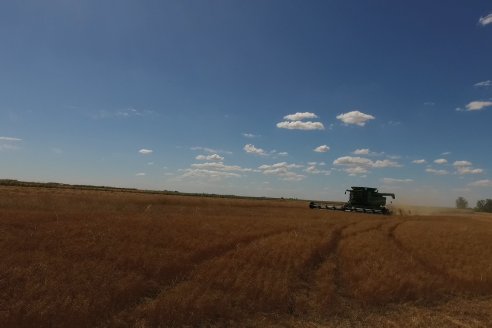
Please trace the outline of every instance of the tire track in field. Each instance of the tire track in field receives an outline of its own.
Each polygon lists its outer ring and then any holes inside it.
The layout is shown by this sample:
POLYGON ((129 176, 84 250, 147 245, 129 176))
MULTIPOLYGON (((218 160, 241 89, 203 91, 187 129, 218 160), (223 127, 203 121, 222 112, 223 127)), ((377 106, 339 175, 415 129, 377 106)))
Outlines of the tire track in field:
POLYGON ((405 222, 399 222, 388 227, 387 235, 390 241, 396 246, 398 250, 410 257, 410 260, 416 263, 426 271, 431 274, 440 276, 444 277, 448 279, 453 279, 446 271, 435 266, 421 258, 415 255, 412 250, 404 246, 402 242, 395 236, 395 230, 405 222))
POLYGON ((383 225, 387 223, 386 221, 382 221, 372 227, 367 228, 362 230, 349 233, 345 235, 339 240, 336 248, 334 254, 335 268, 334 266, 333 278, 335 290, 335 295, 336 299, 334 301, 335 305, 339 305, 338 306, 350 303, 350 298, 345 291, 342 275, 340 267, 340 254, 339 250, 341 241, 353 237, 366 233, 373 231, 381 231, 383 226, 383 225))
MULTIPOLYGON (((164 292, 171 289, 184 282, 190 279, 198 267, 208 262, 227 255, 229 253, 234 251, 240 247, 245 247, 261 240, 269 238, 274 236, 292 232, 298 230, 298 228, 291 228, 283 230, 245 237, 239 239, 229 243, 212 247, 199 252, 196 254, 191 256, 190 259, 195 261, 191 266, 183 270, 176 275, 174 279, 163 281, 160 287, 144 295, 141 295, 137 301, 121 309, 115 314, 111 316, 108 320, 124 316, 126 312, 134 310, 143 305, 151 302, 159 297, 164 292)), ((102 325, 105 326, 107 322, 102 325)))
POLYGON ((453 287, 459 290, 472 290, 479 291, 481 290, 480 286, 477 286, 475 282, 457 277, 451 274, 444 269, 438 267, 434 265, 428 261, 418 256, 416 256, 414 251, 409 248, 404 246, 402 242, 395 236, 395 230, 402 224, 407 221, 403 221, 389 227, 387 235, 396 247, 403 253, 410 257, 410 261, 417 263, 420 267, 428 273, 434 276, 438 276, 442 278, 453 287))
POLYGON ((292 298, 292 304, 289 306, 290 314, 300 314, 312 312, 313 308, 307 308, 302 304, 311 303, 315 293, 316 281, 316 274, 326 261, 331 261, 334 263, 333 274, 332 272, 336 300, 333 301, 338 304, 341 298, 347 298, 343 295, 343 291, 339 260, 339 251, 340 242, 346 238, 374 230, 380 229, 384 222, 380 222, 375 226, 345 234, 344 231, 353 226, 366 221, 355 221, 337 227, 336 225, 326 242, 315 249, 311 256, 306 262, 306 268, 299 276, 300 283, 292 298))

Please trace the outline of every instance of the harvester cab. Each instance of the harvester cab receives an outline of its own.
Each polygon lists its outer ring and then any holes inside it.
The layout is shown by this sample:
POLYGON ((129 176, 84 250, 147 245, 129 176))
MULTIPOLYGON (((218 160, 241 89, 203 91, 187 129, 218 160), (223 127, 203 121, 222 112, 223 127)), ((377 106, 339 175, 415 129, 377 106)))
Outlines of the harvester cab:
POLYGON ((395 193, 379 193, 377 188, 363 187, 351 187, 351 189, 346 189, 345 194, 349 191, 349 201, 341 206, 311 202, 309 206, 312 208, 336 210, 361 212, 366 213, 387 214, 391 214, 389 209, 386 206, 386 197, 391 197, 395 199, 395 193))

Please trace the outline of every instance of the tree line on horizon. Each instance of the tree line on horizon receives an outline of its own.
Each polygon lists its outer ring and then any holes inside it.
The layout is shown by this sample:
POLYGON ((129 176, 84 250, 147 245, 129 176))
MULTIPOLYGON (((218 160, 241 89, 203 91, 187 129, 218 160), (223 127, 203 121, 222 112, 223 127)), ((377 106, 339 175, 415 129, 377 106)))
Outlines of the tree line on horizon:
MULTIPOLYGON (((475 211, 480 212, 485 212, 492 213, 492 199, 487 199, 483 200, 478 200, 474 209, 475 211)), ((468 202, 465 198, 460 196, 456 200, 456 208, 461 209, 465 209, 469 208, 468 203, 468 202)))

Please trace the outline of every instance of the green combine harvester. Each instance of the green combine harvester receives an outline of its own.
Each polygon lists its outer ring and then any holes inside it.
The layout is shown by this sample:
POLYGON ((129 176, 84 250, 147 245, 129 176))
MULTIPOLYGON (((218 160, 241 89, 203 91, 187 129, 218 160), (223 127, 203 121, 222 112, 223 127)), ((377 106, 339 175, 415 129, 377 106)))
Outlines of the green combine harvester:
POLYGON ((349 201, 342 205, 335 205, 326 203, 310 202, 308 206, 312 209, 323 209, 344 211, 351 212, 356 212, 376 214, 391 214, 391 211, 385 207, 386 203, 386 197, 390 196, 395 200, 395 193, 379 193, 377 188, 363 187, 351 187, 351 190, 346 190, 345 193, 349 192, 349 201))

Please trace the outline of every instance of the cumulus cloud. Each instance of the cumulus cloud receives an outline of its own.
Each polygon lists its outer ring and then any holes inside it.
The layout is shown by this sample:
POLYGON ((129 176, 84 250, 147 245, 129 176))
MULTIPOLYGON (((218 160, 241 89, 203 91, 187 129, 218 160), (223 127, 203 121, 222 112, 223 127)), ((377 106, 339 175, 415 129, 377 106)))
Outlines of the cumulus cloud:
POLYGON ((478 168, 473 168, 465 166, 466 167, 457 167, 457 173, 461 175, 472 174, 479 174, 483 173, 483 170, 478 168))
POLYGON ((434 163, 439 164, 446 164, 448 161, 445 159, 442 158, 434 160, 434 163))
POLYGON ((427 161, 424 159, 419 159, 417 160, 413 160, 412 163, 417 164, 425 164, 427 161))
POLYGON ((492 187, 492 180, 486 179, 482 180, 475 181, 469 184, 469 186, 478 187, 492 187))
POLYGON ((492 13, 489 14, 485 16, 480 17, 478 23, 479 24, 483 26, 485 26, 492 23, 492 13))
POLYGON ((392 184, 409 183, 414 181, 411 179, 405 179, 387 178, 383 178, 382 180, 384 184, 392 184))
POLYGON ((492 106, 492 102, 490 101, 472 101, 466 105, 466 111, 476 111, 484 109, 484 108, 492 106))
POLYGON ((324 153, 329 151, 330 149, 330 147, 326 145, 321 145, 319 146, 314 149, 315 152, 324 153))
POLYGON ((251 171, 251 169, 245 168, 235 165, 226 165, 222 162, 207 162, 209 163, 192 164, 191 167, 197 169, 213 170, 226 171, 232 171, 247 172, 251 171))
POLYGON ((10 137, 0 136, 0 141, 4 141, 17 142, 22 141, 22 139, 13 137, 10 137))
POLYGON ((343 170, 351 176, 359 175, 368 173, 368 171, 366 168, 359 166, 356 166, 352 167, 348 167, 343 170))
POLYGON ((220 162, 224 160, 224 157, 221 156, 217 154, 213 154, 211 155, 200 155, 196 156, 196 160, 211 161, 216 161, 220 162))
POLYGON ((145 155, 152 154, 153 152, 153 150, 142 148, 144 149, 140 149, 138 152, 141 154, 145 155))
POLYGON ((476 87, 490 87, 492 86, 492 82, 491 80, 487 80, 485 81, 479 82, 473 85, 476 87))
POLYGON ((464 160, 460 160, 462 161, 455 161, 453 164, 453 166, 457 167, 470 166, 472 165, 472 163, 468 161, 464 160))
POLYGON ((255 147, 253 144, 246 144, 243 148, 246 153, 254 154, 256 155, 265 156, 267 155, 266 151, 260 148, 255 147))
POLYGON ((200 163, 192 164, 191 167, 180 171, 184 173, 178 178, 201 178, 213 180, 220 180, 223 178, 234 178, 242 177, 241 173, 254 171, 249 168, 244 168, 240 166, 236 165, 227 165, 222 162, 207 162, 205 163, 200 163))
POLYGON ((218 171, 202 169, 185 169, 183 174, 180 176, 183 178, 205 178, 219 180, 222 178, 228 178, 237 177, 235 178, 241 177, 241 175, 237 173, 230 172, 218 171))
POLYGON ((342 121, 343 123, 348 124, 354 124, 359 126, 363 126, 365 125, 367 121, 375 119, 375 117, 371 115, 363 113, 359 111, 352 111, 350 112, 341 114, 336 117, 338 119, 342 121))
POLYGON ((301 165, 293 164, 289 164, 285 162, 282 162, 271 165, 261 165, 259 168, 263 174, 268 175, 272 175, 277 176, 283 180, 290 181, 299 181, 303 180, 306 176, 292 171, 292 169, 299 168, 303 166, 301 165))
POLYGON ((438 170, 431 168, 427 168, 425 171, 429 173, 435 174, 436 175, 440 175, 440 176, 449 174, 449 172, 445 170, 438 170))
POLYGON ((306 121, 308 122, 300 121, 285 121, 277 123, 277 127, 292 130, 324 130, 324 125, 320 122, 316 122, 306 121))
POLYGON ((286 120, 293 121, 300 121, 305 119, 309 119, 318 118, 318 117, 316 114, 308 112, 302 112, 304 113, 298 112, 297 113, 284 116, 285 121, 286 120))
POLYGON ((371 152, 370 151, 369 149, 356 149, 353 153, 353 154, 358 155, 367 155, 371 152))
POLYGON ((378 160, 374 162, 373 163, 373 167, 376 168, 396 167, 400 167, 401 165, 394 161, 393 161, 386 159, 384 160, 378 160))
POLYGON ((370 159, 359 157, 345 156, 335 159, 333 162, 334 165, 359 165, 372 167, 373 163, 370 159))
POLYGON ((197 146, 189 148, 194 151, 201 151, 212 154, 216 153, 217 154, 232 154, 232 152, 225 150, 215 149, 206 147, 197 146))
POLYGON ((284 116, 285 121, 277 123, 276 126, 279 128, 294 130, 324 130, 324 126, 321 122, 303 121, 305 119, 311 119, 319 117, 316 114, 308 112, 301 113, 297 111, 297 113, 284 116))
POLYGON ((310 174, 319 174, 330 175, 332 171, 328 170, 320 169, 316 166, 318 165, 322 166, 326 165, 322 162, 320 163, 312 162, 311 162, 307 164, 309 165, 304 171, 310 174))
POLYGON ((471 174, 479 174, 483 173, 483 170, 478 168, 472 168, 472 163, 469 161, 463 160, 459 160, 461 161, 456 161, 452 164, 454 165, 456 169, 458 174, 462 175, 471 174))
POLYGON ((347 156, 336 158, 333 162, 334 165, 345 166, 344 171, 352 175, 363 174, 368 173, 370 168, 379 168, 398 167, 402 166, 397 162, 386 159, 373 161, 367 158, 347 156))

